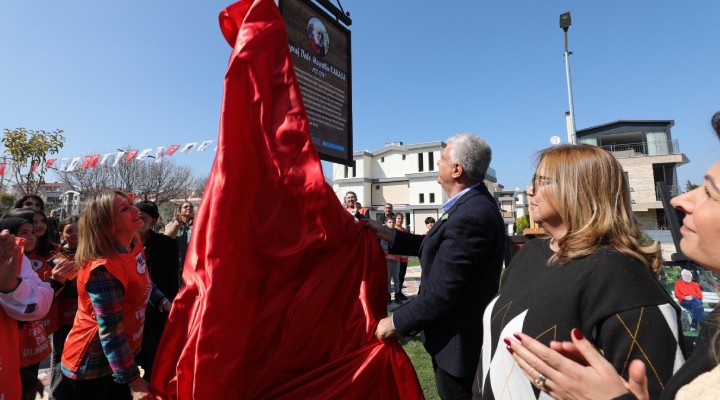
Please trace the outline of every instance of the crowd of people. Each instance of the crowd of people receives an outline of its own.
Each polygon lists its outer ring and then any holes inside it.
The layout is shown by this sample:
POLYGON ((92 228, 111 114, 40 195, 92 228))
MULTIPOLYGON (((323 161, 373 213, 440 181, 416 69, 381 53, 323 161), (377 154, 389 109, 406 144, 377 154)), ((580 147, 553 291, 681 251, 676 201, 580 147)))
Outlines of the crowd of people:
POLYGON ((145 200, 133 204, 123 192, 104 190, 87 199, 81 216, 70 216, 55 224, 56 217, 46 218, 43 198, 33 194, 20 197, 0 221, 0 324, 7 342, 0 346, 0 399, 33 399, 44 390, 37 377, 40 362, 50 357, 51 363, 50 397, 54 399, 151 398, 147 386, 158 345, 172 301, 179 290, 181 269, 180 245, 188 243, 193 214, 193 204, 181 204, 176 213, 177 228, 168 230, 177 237, 155 233, 152 228, 158 223, 159 213, 156 203, 145 200), (140 366, 145 373, 140 378, 140 366))
MULTIPOLYGON (((352 191, 344 195, 344 207, 356 221, 374 232, 386 254, 388 303, 408 300, 402 291, 408 256, 419 257, 421 272, 418 296, 378 322, 374 335, 380 340, 422 333, 423 344, 431 358, 437 390, 442 399, 537 398, 541 392, 560 399, 697 398, 720 391, 720 310, 704 317, 701 289, 684 269, 674 288, 675 302, 657 279, 662 260, 658 243, 644 237, 633 216, 629 188, 621 165, 610 153, 591 145, 560 145, 541 151, 528 191, 531 213, 547 234, 524 245, 501 274, 507 239, 498 205, 483 182, 492 157, 490 146, 475 134, 463 133, 450 136, 438 162, 438 182, 449 197, 440 216, 424 220, 428 232, 419 236, 408 232, 404 214, 395 212, 389 202, 373 221, 352 191), (692 313, 692 330, 700 330, 700 339, 691 355, 683 345, 680 306, 692 313)), ((157 205, 147 200, 134 203, 120 191, 101 190, 86 200, 82 213, 56 222, 46 217, 43 199, 35 195, 22 196, 0 220, 0 322, 6 341, 0 348, 0 399, 32 399, 43 390, 37 378, 39 363, 49 357, 52 361, 51 399, 152 399, 148 384, 169 310, 182 284, 180 277, 194 219, 194 205, 182 202, 162 235, 153 230, 160 217, 157 205)), ((683 253, 711 271, 720 272, 720 230, 715 222, 720 215, 720 161, 708 169, 703 185, 672 200, 673 206, 685 213, 680 244, 683 253)), ((720 115, 714 114, 711 124, 720 138, 720 115)))

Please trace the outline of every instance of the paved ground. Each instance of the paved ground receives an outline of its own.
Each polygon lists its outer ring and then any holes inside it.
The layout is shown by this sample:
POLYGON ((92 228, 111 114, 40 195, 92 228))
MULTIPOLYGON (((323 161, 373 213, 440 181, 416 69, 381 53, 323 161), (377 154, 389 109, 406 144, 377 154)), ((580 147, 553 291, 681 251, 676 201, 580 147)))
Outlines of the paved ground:
MULTIPOLYGON (((408 266, 404 284, 403 292, 409 299, 400 304, 393 302, 388 305, 388 311, 393 311, 412 301, 417 295, 420 282, 420 274, 421 270, 419 266, 408 266)), ((46 362, 41 363, 38 378, 41 380, 45 387, 45 392, 42 398, 38 396, 37 399, 48 399, 50 379, 51 378, 49 360, 44 361, 46 362)))

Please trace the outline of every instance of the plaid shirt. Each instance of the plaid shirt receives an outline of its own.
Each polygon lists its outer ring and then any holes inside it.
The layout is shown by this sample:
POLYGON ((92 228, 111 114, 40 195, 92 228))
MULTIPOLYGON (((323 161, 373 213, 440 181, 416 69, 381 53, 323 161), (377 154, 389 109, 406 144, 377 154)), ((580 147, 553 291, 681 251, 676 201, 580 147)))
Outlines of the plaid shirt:
MULTIPOLYGON (((75 380, 83 380, 99 378, 112 373, 116 383, 129 383, 140 376, 140 372, 126 339, 122 323, 123 318, 122 309, 122 303, 124 295, 124 288, 121 282, 117 279, 103 266, 99 266, 92 271, 86 286, 99 326, 98 337, 91 342, 79 369, 72 372, 62 365, 63 374, 75 380)), ((151 296, 151 303, 156 304, 165 296, 153 285, 151 296)))

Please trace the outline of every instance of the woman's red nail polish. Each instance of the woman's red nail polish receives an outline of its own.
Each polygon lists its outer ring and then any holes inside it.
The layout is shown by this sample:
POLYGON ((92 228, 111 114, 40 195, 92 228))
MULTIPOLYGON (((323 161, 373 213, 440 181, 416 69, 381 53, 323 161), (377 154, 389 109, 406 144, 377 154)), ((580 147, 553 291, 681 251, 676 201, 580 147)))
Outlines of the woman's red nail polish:
POLYGON ((578 328, 574 328, 571 333, 576 340, 581 340, 585 338, 578 328))
POLYGON ((522 342, 522 338, 521 337, 518 333, 514 333, 513 336, 520 342, 522 342))
POLYGON ((506 348, 511 355, 515 353, 514 352, 510 346, 506 346, 506 348))
POLYGON ((503 340, 507 346, 510 346, 511 344, 511 342, 509 338, 504 338, 503 340))

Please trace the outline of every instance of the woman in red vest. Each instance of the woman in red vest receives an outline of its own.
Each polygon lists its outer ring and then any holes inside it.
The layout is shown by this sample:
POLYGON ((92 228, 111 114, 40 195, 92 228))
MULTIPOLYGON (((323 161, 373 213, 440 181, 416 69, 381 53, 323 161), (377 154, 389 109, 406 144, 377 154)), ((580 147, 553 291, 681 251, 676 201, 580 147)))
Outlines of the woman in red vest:
MULTIPOLYGON (((74 276, 75 268, 67 263, 54 265, 48 261, 59 251, 59 246, 49 241, 46 219, 44 213, 33 208, 11 209, 3 218, 19 218, 28 222, 23 227, 16 236, 25 239, 24 249, 25 255, 29 258, 32 268, 42 281, 50 283, 56 295, 62 290, 68 278, 74 276)), ((35 399, 35 392, 42 392, 42 386, 37 379, 40 363, 51 354, 51 346, 49 336, 57 330, 58 324, 57 303, 53 301, 50 309, 42 319, 20 324, 19 336, 20 340, 20 365, 23 391, 25 398, 35 399)))
MULTIPOLYGON (((18 399, 23 398, 23 393, 20 372, 20 337, 18 331, 18 321, 25 325, 42 318, 49 311, 53 296, 53 290, 48 283, 42 282, 32 267, 29 260, 22 255, 23 246, 33 247, 35 240, 32 223, 22 218, 9 218, 0 220, 0 290, 0 329, 4 340, 0 340, 0 399, 18 399)), ((33 388, 37 382, 37 371, 31 383, 33 388)), ((36 394, 29 390, 28 395, 34 399, 36 394)))
POLYGON ((152 293, 155 298, 159 292, 153 290, 144 257, 143 246, 137 235, 137 231, 143 224, 137 208, 132 205, 125 193, 103 189, 88 200, 79 220, 79 243, 75 258, 76 265, 82 266, 77 278, 78 308, 74 323, 67 338, 61 360, 62 373, 74 384, 74 399, 150 399, 151 395, 146 381, 142 379, 133 357, 140 351, 146 305, 152 293))

